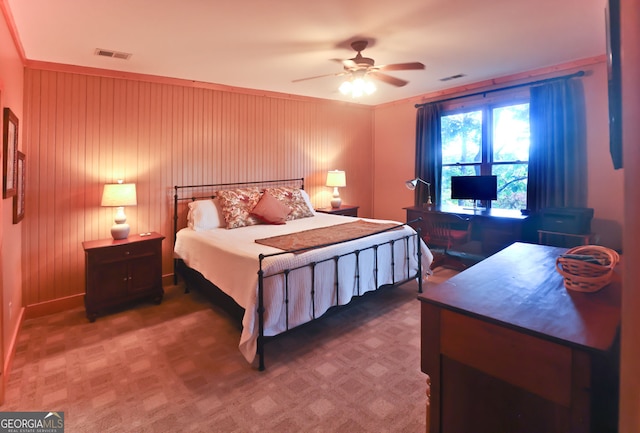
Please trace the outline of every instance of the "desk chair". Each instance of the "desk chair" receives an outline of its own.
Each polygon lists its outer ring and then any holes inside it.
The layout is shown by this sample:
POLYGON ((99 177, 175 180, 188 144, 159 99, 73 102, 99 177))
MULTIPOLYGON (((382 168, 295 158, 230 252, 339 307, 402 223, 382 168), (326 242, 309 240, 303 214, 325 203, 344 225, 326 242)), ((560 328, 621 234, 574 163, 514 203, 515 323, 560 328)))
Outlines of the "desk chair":
POLYGON ((441 266, 449 267, 461 271, 486 258, 482 253, 481 242, 471 240, 471 219, 454 214, 432 214, 425 222, 426 233, 424 233, 424 240, 434 256, 431 269, 441 266))

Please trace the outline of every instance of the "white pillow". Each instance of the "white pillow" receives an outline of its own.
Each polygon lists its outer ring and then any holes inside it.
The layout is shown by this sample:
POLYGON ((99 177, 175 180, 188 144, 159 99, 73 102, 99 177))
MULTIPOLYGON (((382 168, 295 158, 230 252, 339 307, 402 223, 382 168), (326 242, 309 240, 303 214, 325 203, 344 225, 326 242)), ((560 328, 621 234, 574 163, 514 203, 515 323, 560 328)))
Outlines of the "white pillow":
POLYGON ((310 200, 310 198, 308 194, 304 189, 300 189, 301 194, 309 208, 314 215, 316 214, 315 210, 310 200))
POLYGON ((188 227, 196 231, 201 231, 208 230, 225 226, 224 219, 221 217, 220 206, 217 199, 211 200, 201 200, 193 201, 188 204, 189 210, 187 220, 188 218, 188 227))

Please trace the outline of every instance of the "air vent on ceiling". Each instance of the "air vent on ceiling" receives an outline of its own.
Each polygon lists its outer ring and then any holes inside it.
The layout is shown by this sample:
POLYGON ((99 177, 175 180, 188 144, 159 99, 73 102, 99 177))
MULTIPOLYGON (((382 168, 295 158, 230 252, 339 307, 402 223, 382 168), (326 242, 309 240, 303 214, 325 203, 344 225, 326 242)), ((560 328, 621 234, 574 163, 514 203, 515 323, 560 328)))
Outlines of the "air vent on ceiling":
POLYGON ((99 49, 99 48, 95 50, 95 54, 99 56, 109 57, 114 58, 120 59, 127 60, 133 55, 129 53, 119 52, 111 50, 99 49))
POLYGON ((452 80, 461 78, 465 76, 465 74, 457 74, 447 77, 441 78, 440 81, 444 81, 443 82, 452 80))

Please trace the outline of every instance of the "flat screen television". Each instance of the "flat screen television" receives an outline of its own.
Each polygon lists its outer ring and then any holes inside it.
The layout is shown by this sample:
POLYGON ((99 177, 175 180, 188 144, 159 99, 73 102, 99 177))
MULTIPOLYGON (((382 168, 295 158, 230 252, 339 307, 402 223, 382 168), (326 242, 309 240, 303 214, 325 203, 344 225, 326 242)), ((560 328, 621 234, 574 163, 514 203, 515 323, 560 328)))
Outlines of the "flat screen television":
POLYGON ((622 133, 622 96, 621 53, 620 18, 620 0, 608 0, 605 10, 607 60, 609 122, 610 140, 609 147, 614 169, 618 169, 623 167, 622 133))
POLYGON ((485 201, 492 200, 497 200, 497 176, 493 175, 488 176, 451 176, 451 199, 468 199, 476 201, 481 200, 485 201))

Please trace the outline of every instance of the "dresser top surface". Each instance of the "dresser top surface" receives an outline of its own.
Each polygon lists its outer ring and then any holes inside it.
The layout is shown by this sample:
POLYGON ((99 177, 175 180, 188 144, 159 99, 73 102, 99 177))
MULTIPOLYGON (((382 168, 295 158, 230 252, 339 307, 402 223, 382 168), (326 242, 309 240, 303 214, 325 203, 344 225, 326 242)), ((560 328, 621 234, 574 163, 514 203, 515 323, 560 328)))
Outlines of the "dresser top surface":
POLYGON ((587 293, 568 290, 564 287, 562 276, 555 269, 556 258, 567 249, 526 243, 515 243, 510 246, 444 282, 426 289, 419 299, 459 313, 511 327, 547 339, 598 351, 606 351, 613 345, 621 320, 621 267, 616 268, 612 283, 595 293, 587 293))
POLYGON ((150 233, 137 234, 133 234, 129 236, 125 239, 117 240, 110 238, 95 240, 85 241, 82 244, 85 251, 91 249, 115 246, 125 245, 133 243, 140 242, 156 240, 160 239, 160 240, 164 239, 164 236, 158 233, 154 232, 148 232, 150 233))

